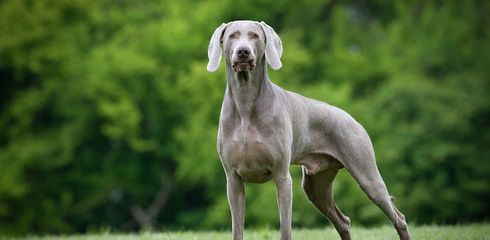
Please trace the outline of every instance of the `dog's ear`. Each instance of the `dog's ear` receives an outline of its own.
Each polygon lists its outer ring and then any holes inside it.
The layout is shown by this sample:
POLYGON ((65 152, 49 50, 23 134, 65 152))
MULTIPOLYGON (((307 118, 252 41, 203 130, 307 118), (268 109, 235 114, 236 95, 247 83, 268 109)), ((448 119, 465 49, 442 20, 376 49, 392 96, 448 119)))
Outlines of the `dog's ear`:
POLYGON ((220 64, 222 56, 222 51, 221 47, 222 37, 227 24, 223 23, 215 30, 215 31, 211 37, 208 49, 208 55, 209 61, 207 67, 208 72, 212 72, 216 71, 220 64))
POLYGON ((282 67, 282 63, 280 59, 282 55, 283 48, 282 47, 282 43, 278 35, 273 29, 273 28, 268 25, 265 22, 261 21, 260 24, 265 34, 266 39, 265 55, 267 62, 269 65, 273 70, 277 70, 281 68, 282 67))

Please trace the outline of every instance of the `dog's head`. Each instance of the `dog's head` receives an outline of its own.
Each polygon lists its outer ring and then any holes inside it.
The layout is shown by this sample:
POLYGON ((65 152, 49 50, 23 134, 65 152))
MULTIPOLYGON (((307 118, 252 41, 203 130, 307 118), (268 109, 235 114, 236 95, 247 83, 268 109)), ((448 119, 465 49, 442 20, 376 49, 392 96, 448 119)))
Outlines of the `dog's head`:
POLYGON ((260 60, 264 57, 271 68, 276 70, 282 67, 280 58, 282 54, 282 44, 280 38, 272 28, 264 22, 248 21, 235 21, 228 23, 224 23, 216 29, 211 38, 208 50, 209 61, 207 67, 207 71, 214 72, 218 68, 221 61, 222 53, 224 51, 225 60, 232 68, 236 72, 253 70, 256 65, 258 60, 260 60))

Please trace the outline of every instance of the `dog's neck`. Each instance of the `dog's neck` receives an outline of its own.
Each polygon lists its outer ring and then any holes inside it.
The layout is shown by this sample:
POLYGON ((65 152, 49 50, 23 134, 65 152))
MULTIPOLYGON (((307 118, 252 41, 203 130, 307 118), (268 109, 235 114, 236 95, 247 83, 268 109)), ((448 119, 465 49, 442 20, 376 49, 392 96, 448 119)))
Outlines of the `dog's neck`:
POLYGON ((265 59, 261 59, 251 71, 235 72, 230 64, 226 64, 227 89, 225 97, 230 97, 233 102, 233 106, 241 121, 241 125, 245 127, 248 126, 250 118, 260 101, 259 100, 260 96, 271 87, 271 83, 267 75, 267 69, 265 59))

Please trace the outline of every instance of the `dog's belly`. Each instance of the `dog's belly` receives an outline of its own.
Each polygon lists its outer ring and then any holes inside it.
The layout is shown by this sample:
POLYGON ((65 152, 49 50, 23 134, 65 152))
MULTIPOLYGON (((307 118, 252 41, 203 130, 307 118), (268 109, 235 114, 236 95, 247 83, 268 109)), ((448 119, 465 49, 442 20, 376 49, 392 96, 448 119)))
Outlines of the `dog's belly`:
POLYGON ((244 135, 237 135, 226 144, 225 157, 231 168, 233 170, 246 182, 257 183, 261 183, 269 181, 272 176, 270 168, 273 166, 273 156, 270 148, 257 132, 253 131, 249 131, 244 135))

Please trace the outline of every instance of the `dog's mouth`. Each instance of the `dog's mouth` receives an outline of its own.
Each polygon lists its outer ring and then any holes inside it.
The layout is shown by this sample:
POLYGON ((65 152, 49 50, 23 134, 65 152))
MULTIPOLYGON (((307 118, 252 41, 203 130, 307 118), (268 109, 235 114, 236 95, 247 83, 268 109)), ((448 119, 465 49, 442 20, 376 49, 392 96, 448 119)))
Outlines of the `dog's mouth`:
POLYGON ((250 71, 255 67, 254 61, 252 60, 240 60, 235 62, 234 62, 232 66, 233 70, 237 72, 250 71))

